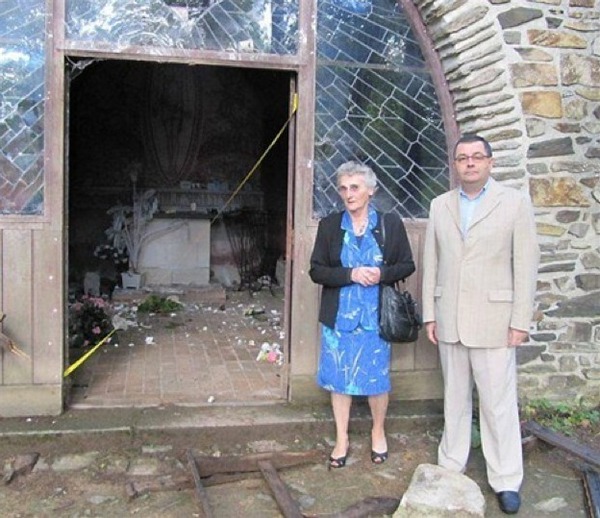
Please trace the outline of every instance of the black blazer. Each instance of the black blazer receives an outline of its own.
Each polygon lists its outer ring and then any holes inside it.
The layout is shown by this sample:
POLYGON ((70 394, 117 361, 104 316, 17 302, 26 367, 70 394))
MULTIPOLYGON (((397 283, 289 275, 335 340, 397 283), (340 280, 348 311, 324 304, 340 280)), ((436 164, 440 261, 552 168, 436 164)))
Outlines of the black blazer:
MULTIPOLYGON (((326 217, 319 222, 317 234, 310 262, 309 274, 313 282, 322 285, 321 302, 319 314, 319 321, 331 328, 334 327, 339 305, 339 296, 341 287, 352 284, 351 277, 351 268, 343 267, 341 263, 341 254, 344 232, 341 227, 341 223, 343 212, 337 212, 326 217)), ((381 267, 381 284, 393 284, 398 281, 406 278, 415 271, 415 267, 410 246, 402 220, 394 212, 384 215, 378 211, 378 224, 373 230, 374 237, 382 250, 384 263, 381 267), (385 243, 383 243, 381 224, 383 218, 385 222, 385 243)))

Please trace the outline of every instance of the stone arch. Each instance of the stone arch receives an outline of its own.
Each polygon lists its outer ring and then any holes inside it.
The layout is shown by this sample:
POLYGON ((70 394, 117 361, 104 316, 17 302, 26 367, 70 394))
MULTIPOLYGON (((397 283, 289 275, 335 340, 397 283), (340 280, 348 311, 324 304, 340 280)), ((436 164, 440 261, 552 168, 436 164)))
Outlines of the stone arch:
POLYGON ((507 52, 497 17, 486 0, 456 0, 450 2, 446 0, 399 0, 405 10, 416 9, 423 23, 431 46, 437 54, 451 99, 457 132, 481 134, 491 142, 495 153, 494 177, 499 181, 518 180, 525 177, 525 159, 524 146, 521 138, 525 133, 520 101, 510 82, 507 52))

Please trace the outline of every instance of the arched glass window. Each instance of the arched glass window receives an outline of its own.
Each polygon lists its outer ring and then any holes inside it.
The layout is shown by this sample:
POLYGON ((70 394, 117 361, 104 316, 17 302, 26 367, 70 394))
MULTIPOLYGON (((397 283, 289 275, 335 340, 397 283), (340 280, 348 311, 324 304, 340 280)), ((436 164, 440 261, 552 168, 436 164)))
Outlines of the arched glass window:
POLYGON ((0 210, 0 214, 41 215, 43 211, 43 195, 44 191, 43 162, 44 140, 43 136, 45 49, 44 35, 45 19, 45 0, 8 0, 0 3, 0 210))
POLYGON ((318 0, 315 136, 315 175, 313 205, 316 218, 342 207, 335 185, 335 169, 347 160, 359 160, 372 167, 379 179, 379 189, 374 201, 377 207, 386 211, 395 211, 404 217, 427 218, 430 200, 449 188, 449 180, 446 142, 441 112, 430 72, 404 13, 395 0, 318 0))

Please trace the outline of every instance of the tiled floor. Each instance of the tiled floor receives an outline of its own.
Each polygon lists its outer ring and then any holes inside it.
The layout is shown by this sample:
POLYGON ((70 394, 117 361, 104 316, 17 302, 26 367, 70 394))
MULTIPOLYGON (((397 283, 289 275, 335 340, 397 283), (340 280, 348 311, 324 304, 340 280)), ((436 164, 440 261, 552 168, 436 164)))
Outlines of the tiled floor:
MULTIPOLYGON (((189 290, 177 295, 186 307, 184 311, 167 315, 137 315, 138 326, 119 332, 111 342, 100 347, 93 355, 71 374, 70 406, 74 408, 106 407, 151 406, 174 404, 196 406, 221 403, 270 402, 283 399, 285 391, 285 363, 271 362, 265 358, 257 359, 262 348, 271 349, 278 343, 283 351, 284 337, 281 325, 283 305, 283 289, 276 289, 272 294, 267 288, 252 296, 247 292, 226 292, 219 287, 208 292, 189 290)), ((116 293, 114 303, 119 309, 131 307, 143 299, 148 293, 116 293)))

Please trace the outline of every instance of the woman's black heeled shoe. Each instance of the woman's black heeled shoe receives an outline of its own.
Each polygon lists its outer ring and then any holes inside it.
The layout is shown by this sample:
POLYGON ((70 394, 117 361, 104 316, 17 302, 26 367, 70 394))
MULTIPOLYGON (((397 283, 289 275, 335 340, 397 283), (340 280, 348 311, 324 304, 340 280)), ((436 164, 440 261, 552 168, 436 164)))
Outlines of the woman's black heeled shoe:
POLYGON ((349 447, 347 451, 346 450, 346 455, 339 457, 335 458, 332 456, 329 457, 328 462, 328 470, 333 469, 338 469, 342 468, 346 466, 346 462, 349 454, 349 447))
POLYGON ((382 452, 380 453, 373 450, 371 452, 371 459, 372 463, 377 464, 383 464, 388 458, 388 451, 382 452))
POLYGON ((328 465, 328 469, 339 469, 345 467, 347 459, 347 455, 341 457, 335 458, 331 456, 329 458, 328 465))

